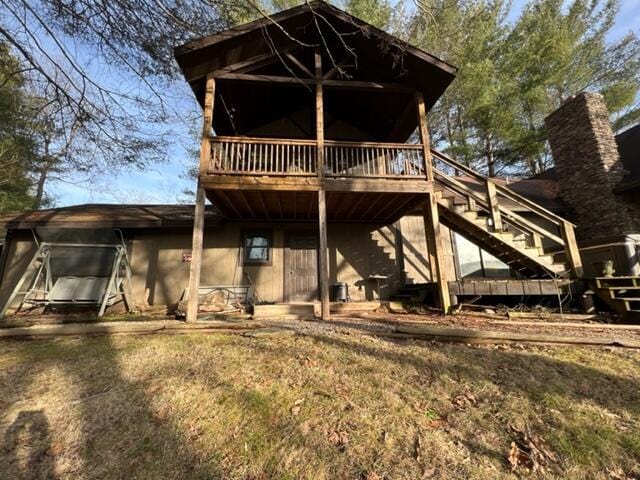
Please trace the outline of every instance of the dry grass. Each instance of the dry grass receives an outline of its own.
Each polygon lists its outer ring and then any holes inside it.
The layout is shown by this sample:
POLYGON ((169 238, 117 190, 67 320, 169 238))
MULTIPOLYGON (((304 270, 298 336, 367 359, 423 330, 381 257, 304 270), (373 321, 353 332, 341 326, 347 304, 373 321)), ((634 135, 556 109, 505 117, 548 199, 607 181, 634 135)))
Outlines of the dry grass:
POLYGON ((391 341, 349 335, 315 333, 311 336, 250 338, 220 335, 82 338, 0 344, 0 478, 107 479, 212 479, 284 479, 517 478, 524 470, 512 473, 507 458, 512 441, 518 441, 518 432, 527 431, 545 441, 546 447, 559 460, 534 475, 547 478, 635 478, 640 472, 640 353, 633 351, 578 348, 474 348, 462 345, 391 341))

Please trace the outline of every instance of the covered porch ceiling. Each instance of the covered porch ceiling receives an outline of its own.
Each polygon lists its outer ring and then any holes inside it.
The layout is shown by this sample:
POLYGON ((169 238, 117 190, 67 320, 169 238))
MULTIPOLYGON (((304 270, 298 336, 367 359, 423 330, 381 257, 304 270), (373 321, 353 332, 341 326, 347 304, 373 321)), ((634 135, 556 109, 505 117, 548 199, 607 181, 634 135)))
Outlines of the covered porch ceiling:
MULTIPOLYGON (((305 222, 318 222, 318 191, 292 191, 242 190, 207 190, 207 198, 227 219, 305 222)), ((426 201, 425 193, 380 193, 346 192, 326 191, 327 221, 331 223, 361 223, 390 224, 419 207, 426 201)))
POLYGON ((405 142, 416 129, 415 92, 422 92, 427 110, 432 107, 455 77, 456 68, 430 54, 408 44, 324 2, 312 1, 300 6, 186 44, 175 49, 176 60, 200 103, 204 105, 206 77, 211 76, 217 80, 213 126, 217 135, 236 136, 284 136, 296 138, 313 138, 315 112, 314 97, 316 81, 321 77, 325 96, 325 122, 336 124, 335 133, 328 131, 327 138, 387 142, 405 142), (322 67, 319 77, 315 60, 315 54, 320 54, 322 67))

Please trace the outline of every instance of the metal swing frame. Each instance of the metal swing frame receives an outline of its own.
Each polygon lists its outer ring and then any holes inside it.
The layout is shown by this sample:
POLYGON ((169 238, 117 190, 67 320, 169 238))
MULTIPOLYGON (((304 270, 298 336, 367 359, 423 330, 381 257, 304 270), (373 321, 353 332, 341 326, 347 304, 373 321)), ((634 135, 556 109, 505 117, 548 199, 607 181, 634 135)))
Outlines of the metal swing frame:
MULTIPOLYGON (((57 305, 94 305, 99 306, 98 317, 103 316, 107 306, 112 305, 117 297, 122 296, 128 313, 132 311, 131 293, 132 285, 132 272, 122 231, 115 229, 120 239, 120 244, 52 242, 39 242, 36 233, 32 232, 38 248, 22 275, 5 304, 0 311, 0 319, 4 318, 7 311, 18 296, 22 295, 22 300, 14 313, 20 312, 25 303, 42 306, 57 305), (83 300, 50 298, 55 286, 53 282, 50 262, 52 250, 57 247, 70 248, 115 248, 115 254, 107 284, 96 300, 88 299, 83 300), (36 274, 28 290, 21 290, 33 268, 37 264, 36 274)), ((72 277, 76 278, 104 278, 108 277, 72 277)))

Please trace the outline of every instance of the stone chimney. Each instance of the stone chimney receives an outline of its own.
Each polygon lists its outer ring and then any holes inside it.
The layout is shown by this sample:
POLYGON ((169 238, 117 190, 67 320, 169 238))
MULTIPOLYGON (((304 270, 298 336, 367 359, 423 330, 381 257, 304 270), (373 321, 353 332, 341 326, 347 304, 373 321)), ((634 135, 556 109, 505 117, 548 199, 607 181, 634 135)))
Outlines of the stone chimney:
POLYGON ((616 236, 639 230, 640 219, 635 210, 612 191, 626 173, 621 162, 606 106, 602 95, 593 93, 581 93, 566 101, 561 107, 546 118, 545 123, 554 159, 556 176, 559 186, 560 195, 565 204, 575 212, 574 222, 577 226, 576 234, 579 240, 588 240, 616 236))

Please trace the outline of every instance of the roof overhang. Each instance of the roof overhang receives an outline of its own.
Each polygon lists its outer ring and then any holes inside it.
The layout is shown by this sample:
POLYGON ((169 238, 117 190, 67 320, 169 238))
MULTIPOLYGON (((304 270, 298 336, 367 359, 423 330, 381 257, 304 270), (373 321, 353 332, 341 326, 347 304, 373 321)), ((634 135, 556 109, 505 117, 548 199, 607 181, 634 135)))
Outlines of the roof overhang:
MULTIPOLYGON (((453 80, 457 71, 455 67, 420 49, 413 46, 335 7, 320 1, 313 1, 191 42, 175 48, 175 56, 180 67, 201 105, 204 105, 204 89, 207 76, 240 70, 244 63, 268 58, 274 55, 281 57, 293 50, 303 55, 317 48, 325 57, 324 64, 336 66, 345 57, 353 59, 350 73, 353 80, 379 81, 398 86, 397 91, 388 93, 402 95, 401 90, 422 92, 427 108, 431 108, 453 80), (349 57, 351 49, 354 55, 349 57)), ((305 88, 305 81, 301 80, 300 87, 305 88)))

